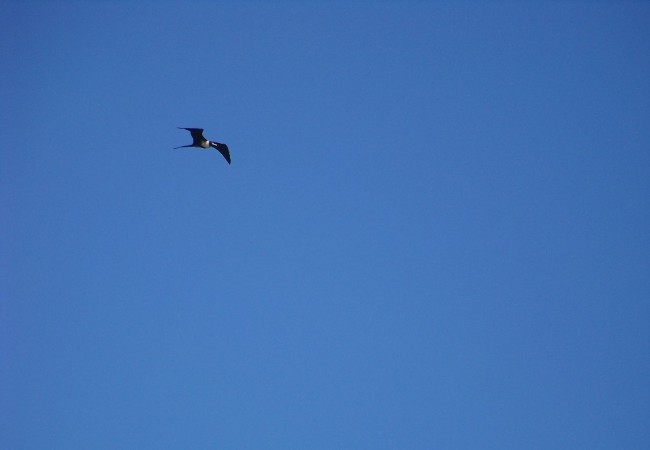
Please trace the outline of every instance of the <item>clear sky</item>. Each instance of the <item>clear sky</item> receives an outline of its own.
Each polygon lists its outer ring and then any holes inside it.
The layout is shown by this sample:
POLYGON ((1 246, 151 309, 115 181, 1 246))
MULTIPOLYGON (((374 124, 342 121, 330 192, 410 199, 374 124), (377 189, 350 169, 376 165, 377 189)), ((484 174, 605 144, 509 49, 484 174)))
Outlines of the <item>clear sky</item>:
POLYGON ((650 444, 650 2, 435 2, 415 1, 49 2, 7 1, 0 16, 0 114, 0 270, 0 447, 4 449, 383 449, 642 449, 650 444), (214 150, 172 148, 192 142, 180 127, 204 127, 206 137, 229 144, 232 166, 214 150))

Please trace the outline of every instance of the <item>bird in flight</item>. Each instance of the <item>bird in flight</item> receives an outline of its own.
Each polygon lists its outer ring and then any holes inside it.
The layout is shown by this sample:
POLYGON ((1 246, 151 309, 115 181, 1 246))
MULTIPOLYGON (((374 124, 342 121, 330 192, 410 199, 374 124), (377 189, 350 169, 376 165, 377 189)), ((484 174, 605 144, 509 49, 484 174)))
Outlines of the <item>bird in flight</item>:
POLYGON ((203 129, 199 128, 190 128, 178 127, 179 129, 183 129, 189 131, 193 139, 193 144, 177 147, 174 149, 189 147, 197 147, 201 148, 206 149, 210 147, 214 148, 220 152, 229 164, 231 163, 230 153, 227 145, 222 143, 217 142, 208 140, 203 136, 203 129))

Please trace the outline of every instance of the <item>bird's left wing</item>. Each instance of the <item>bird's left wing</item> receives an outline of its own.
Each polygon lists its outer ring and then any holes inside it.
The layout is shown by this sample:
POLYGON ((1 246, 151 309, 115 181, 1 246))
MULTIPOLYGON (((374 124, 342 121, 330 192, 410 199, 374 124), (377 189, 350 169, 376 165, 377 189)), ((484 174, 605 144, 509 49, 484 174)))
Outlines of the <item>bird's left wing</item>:
POLYGON ((211 142, 211 146, 219 151, 224 157, 228 163, 229 164, 231 164, 231 160, 229 150, 227 145, 222 143, 215 142, 211 142))

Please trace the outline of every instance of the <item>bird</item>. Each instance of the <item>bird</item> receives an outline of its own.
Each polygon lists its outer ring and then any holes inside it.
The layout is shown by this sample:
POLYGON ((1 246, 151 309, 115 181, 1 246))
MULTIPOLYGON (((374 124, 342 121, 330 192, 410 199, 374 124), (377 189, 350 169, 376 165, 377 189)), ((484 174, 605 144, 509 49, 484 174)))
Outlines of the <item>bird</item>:
POLYGON ((193 144, 181 146, 174 149, 189 147, 197 147, 201 148, 206 149, 210 147, 214 148, 220 152, 229 164, 231 164, 231 160, 229 150, 227 145, 219 142, 207 140, 203 135, 203 129, 199 128, 191 128, 177 127, 177 128, 186 130, 190 132, 193 139, 193 144))

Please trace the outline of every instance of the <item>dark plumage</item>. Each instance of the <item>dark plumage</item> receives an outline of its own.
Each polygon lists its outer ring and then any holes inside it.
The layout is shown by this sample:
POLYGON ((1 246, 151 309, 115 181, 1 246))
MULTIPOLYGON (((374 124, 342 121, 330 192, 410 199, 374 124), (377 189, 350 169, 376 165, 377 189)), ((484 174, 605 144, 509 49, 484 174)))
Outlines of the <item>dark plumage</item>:
POLYGON ((193 139, 193 144, 177 147, 174 149, 189 147, 197 147, 206 149, 211 147, 214 148, 220 152, 229 164, 231 163, 230 153, 227 145, 222 143, 207 140, 203 135, 203 129, 199 128, 190 128, 178 127, 179 129, 183 129, 189 131, 193 139))

